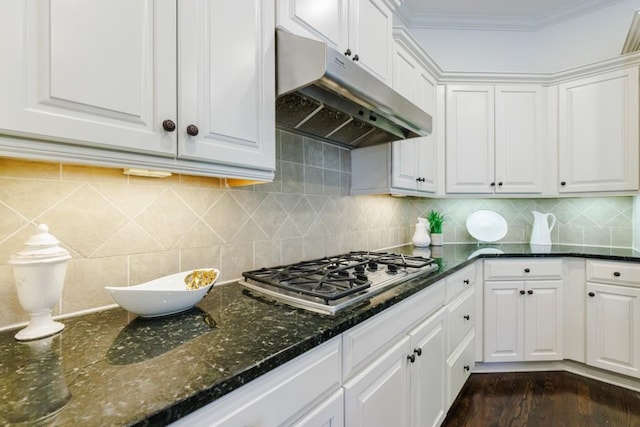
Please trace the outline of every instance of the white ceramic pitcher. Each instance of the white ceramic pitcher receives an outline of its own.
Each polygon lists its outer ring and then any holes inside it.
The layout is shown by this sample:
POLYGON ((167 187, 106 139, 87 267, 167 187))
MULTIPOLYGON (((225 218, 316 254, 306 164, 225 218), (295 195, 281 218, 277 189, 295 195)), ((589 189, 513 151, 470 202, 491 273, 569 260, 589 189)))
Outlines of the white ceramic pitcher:
POLYGON ((556 218, 554 214, 550 213, 541 213, 536 211, 532 211, 534 219, 530 243, 532 245, 551 245, 551 231, 556 223, 556 218), (549 218, 553 219, 549 225, 549 218))

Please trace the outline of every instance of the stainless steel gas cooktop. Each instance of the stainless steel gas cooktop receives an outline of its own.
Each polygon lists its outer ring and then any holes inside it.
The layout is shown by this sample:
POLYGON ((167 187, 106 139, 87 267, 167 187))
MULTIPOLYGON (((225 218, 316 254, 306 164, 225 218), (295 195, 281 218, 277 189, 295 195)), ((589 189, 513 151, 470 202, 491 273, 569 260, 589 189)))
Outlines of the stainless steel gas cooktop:
POLYGON ((244 272, 240 283, 247 288, 285 302, 291 305, 322 313, 333 314, 393 285, 412 277, 438 269, 438 266, 433 259, 417 256, 409 256, 385 252, 354 251, 349 253, 286 265, 244 272))

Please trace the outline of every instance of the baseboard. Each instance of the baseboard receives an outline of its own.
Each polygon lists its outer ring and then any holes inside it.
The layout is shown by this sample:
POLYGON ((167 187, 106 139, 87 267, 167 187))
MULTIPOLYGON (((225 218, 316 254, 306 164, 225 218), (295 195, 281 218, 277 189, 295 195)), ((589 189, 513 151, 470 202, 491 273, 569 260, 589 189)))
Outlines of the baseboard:
POLYGON ((537 362, 516 362, 490 363, 476 362, 475 366, 471 373, 490 373, 513 372, 559 371, 565 371, 610 384, 635 391, 640 392, 640 379, 638 379, 592 367, 585 364, 569 360, 563 360, 561 361, 537 362))

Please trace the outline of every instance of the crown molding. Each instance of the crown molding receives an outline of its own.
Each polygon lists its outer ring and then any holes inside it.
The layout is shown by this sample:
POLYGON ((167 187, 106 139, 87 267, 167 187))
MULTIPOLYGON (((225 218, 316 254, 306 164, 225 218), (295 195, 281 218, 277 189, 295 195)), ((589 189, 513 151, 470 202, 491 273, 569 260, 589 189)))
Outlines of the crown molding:
MULTIPOLYGON (((466 83, 478 83, 482 82, 500 84, 534 84, 551 85, 574 79, 633 66, 640 66, 640 50, 605 60, 554 72, 538 73, 523 73, 515 72, 511 73, 497 72, 471 72, 444 70, 438 64, 425 50, 406 27, 400 26, 393 26, 393 39, 414 55, 433 76, 439 84, 466 83)), ((640 23, 640 9, 634 18, 640 23)))
POLYGON ((443 71, 440 76, 438 83, 446 84, 457 83, 479 83, 481 82, 499 84, 532 84, 553 85, 579 78, 587 77, 601 73, 607 72, 634 66, 640 66, 640 52, 635 53, 564 70, 558 72, 546 73, 508 73, 486 72, 467 72, 443 71))
POLYGON ((443 72, 439 65, 431 57, 417 41, 405 27, 397 26, 393 26, 393 36, 395 42, 401 45, 418 59, 423 67, 427 69, 437 80, 440 80, 443 72))
POLYGON ((585 0, 570 6, 555 10, 546 14, 534 17, 504 16, 492 16, 435 14, 413 13, 404 5, 397 10, 399 16, 407 27, 414 28, 435 29, 472 30, 501 31, 516 31, 533 32, 566 21, 602 8, 608 7, 626 0, 585 0))
POLYGON ((621 54, 626 54, 636 52, 640 50, 640 8, 634 12, 632 20, 621 54))

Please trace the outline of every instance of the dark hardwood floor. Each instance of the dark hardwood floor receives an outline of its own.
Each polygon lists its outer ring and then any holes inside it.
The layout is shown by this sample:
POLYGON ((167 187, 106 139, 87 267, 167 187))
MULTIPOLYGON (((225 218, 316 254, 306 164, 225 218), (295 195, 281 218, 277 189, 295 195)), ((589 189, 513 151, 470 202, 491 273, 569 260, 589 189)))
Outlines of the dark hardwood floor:
POLYGON ((613 427, 640 426, 640 393, 566 372, 531 372, 527 373, 508 373, 472 374, 450 410, 443 427, 473 426, 477 427, 512 426, 543 427, 604 426, 613 427))

